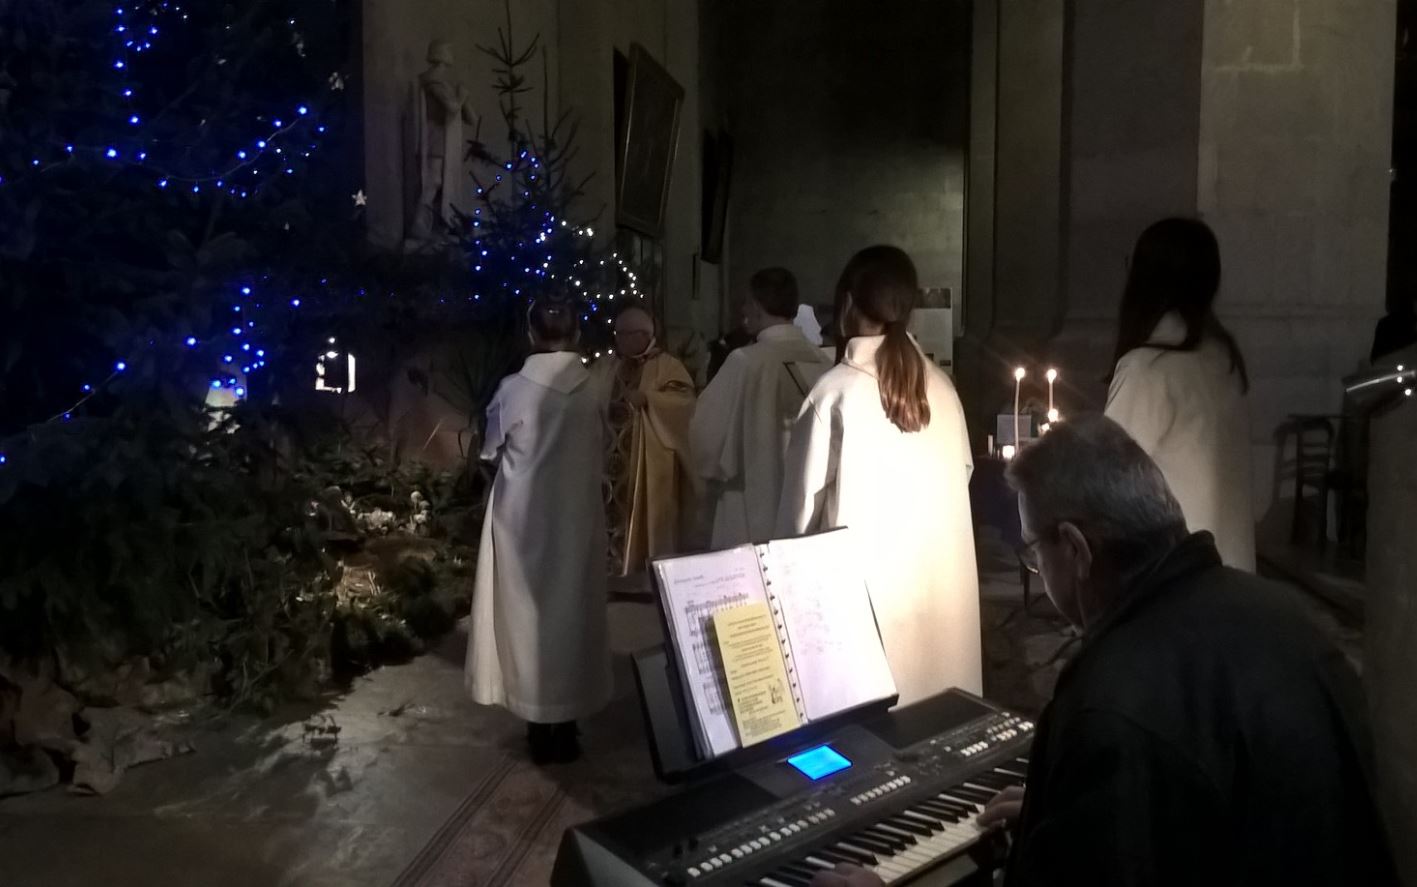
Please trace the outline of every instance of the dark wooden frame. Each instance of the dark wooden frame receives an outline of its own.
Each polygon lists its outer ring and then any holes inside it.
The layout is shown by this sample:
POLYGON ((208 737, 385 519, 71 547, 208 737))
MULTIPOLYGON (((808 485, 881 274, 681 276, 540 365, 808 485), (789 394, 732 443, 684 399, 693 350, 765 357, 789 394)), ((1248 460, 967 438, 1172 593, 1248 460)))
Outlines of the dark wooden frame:
POLYGON ((676 154, 684 94, 684 90, 640 44, 632 44, 625 86, 623 128, 618 140, 616 207, 616 224, 658 239, 663 233, 669 190, 676 154), (662 169, 645 169, 641 163, 632 165, 631 159, 645 140, 668 137, 662 169), (668 132, 645 132, 646 126, 655 120, 645 116, 654 113, 661 118, 667 113, 670 119, 668 132), (653 198, 646 198, 644 191, 658 189, 653 198))

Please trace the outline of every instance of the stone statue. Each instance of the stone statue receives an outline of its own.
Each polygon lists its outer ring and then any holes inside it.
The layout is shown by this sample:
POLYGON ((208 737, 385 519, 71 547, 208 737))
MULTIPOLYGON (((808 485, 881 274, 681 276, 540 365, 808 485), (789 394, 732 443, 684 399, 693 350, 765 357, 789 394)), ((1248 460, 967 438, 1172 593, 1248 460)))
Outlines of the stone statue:
POLYGON ((436 39, 429 44, 427 57, 430 67, 419 75, 414 91, 412 127, 415 156, 416 200, 409 216, 406 233, 406 244, 424 244, 432 240, 437 218, 450 225, 453 221, 452 205, 463 177, 464 125, 476 127, 480 119, 470 105, 467 90, 454 79, 452 46, 445 41, 436 39))

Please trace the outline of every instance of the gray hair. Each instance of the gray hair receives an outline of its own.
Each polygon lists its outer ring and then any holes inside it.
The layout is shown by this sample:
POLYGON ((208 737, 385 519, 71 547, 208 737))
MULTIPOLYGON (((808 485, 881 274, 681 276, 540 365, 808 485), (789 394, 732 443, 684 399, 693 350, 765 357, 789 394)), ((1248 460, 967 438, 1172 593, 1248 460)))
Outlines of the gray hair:
POLYGON ((1054 425, 1040 440, 1026 447, 1013 461, 1006 474, 1010 485, 1026 497, 1030 516, 1037 525, 1053 530, 1063 522, 1073 523, 1095 547, 1125 573, 1178 543, 1187 533, 1183 513, 1157 465, 1119 425, 1101 415, 1082 415, 1054 425))

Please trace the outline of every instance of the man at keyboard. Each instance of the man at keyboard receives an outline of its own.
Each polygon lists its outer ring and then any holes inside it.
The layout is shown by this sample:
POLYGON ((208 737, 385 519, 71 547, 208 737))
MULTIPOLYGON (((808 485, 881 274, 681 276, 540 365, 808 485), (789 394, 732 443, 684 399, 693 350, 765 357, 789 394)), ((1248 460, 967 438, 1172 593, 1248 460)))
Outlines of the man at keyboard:
MULTIPOLYGON (((1048 595, 1065 617, 1084 632, 1084 645, 1064 670, 1036 731, 1025 791, 1002 794, 979 819, 983 825, 1008 825, 1016 834, 1004 882, 1011 887, 1039 885, 1397 885, 1389 845, 1373 798, 1367 760, 1367 728, 1360 689, 1349 663, 1292 604, 1288 588, 1222 566, 1209 533, 1188 534, 1180 508, 1153 461, 1115 423, 1101 417, 1082 417, 1057 426, 1013 461, 1008 475, 1019 496, 1025 566, 1041 575, 1048 595)), ((857 887, 882 883, 871 871, 844 868, 820 875, 814 885, 857 887)))

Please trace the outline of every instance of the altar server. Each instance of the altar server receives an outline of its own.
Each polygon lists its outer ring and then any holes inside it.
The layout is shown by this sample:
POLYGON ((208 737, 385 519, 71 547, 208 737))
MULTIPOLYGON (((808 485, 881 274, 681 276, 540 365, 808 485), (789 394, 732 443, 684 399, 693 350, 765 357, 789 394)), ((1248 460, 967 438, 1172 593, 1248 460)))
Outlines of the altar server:
POLYGON ((502 706, 527 721, 532 757, 539 763, 573 760, 579 753, 575 722, 607 704, 612 686, 607 632, 605 515, 602 501, 604 408, 576 351, 577 313, 571 302, 537 302, 528 315, 534 350, 518 373, 503 381, 488 408, 482 459, 498 462, 498 469, 484 520, 475 580, 472 626, 466 662, 466 684, 476 703, 502 706))
POLYGON ((712 502, 712 548, 721 549, 749 542, 764 542, 773 539, 782 486, 783 460, 792 427, 807 393, 830 364, 794 322, 799 306, 796 278, 785 268, 768 268, 753 274, 744 310, 744 327, 756 341, 732 352, 700 398, 689 431, 693 467, 712 502))
POLYGON ((782 535, 849 526, 858 545, 854 552, 845 552, 865 573, 882 638, 903 706, 956 686, 979 693, 982 682, 978 584, 968 492, 972 463, 962 408, 950 379, 924 356, 905 328, 920 293, 915 269, 907 254, 895 247, 875 245, 852 257, 838 283, 838 316, 847 341, 843 362, 830 369, 810 392, 794 428, 787 458, 778 530, 782 535))
POLYGON ((1157 463, 1180 503, 1190 531, 1211 531, 1225 565, 1250 572, 1255 570, 1255 529, 1251 494, 1250 433, 1245 362, 1236 342, 1213 312, 1221 275, 1219 248, 1214 235, 1202 221, 1170 217, 1145 229, 1134 247, 1121 306, 1115 360, 1105 414, 1123 427, 1157 463))

